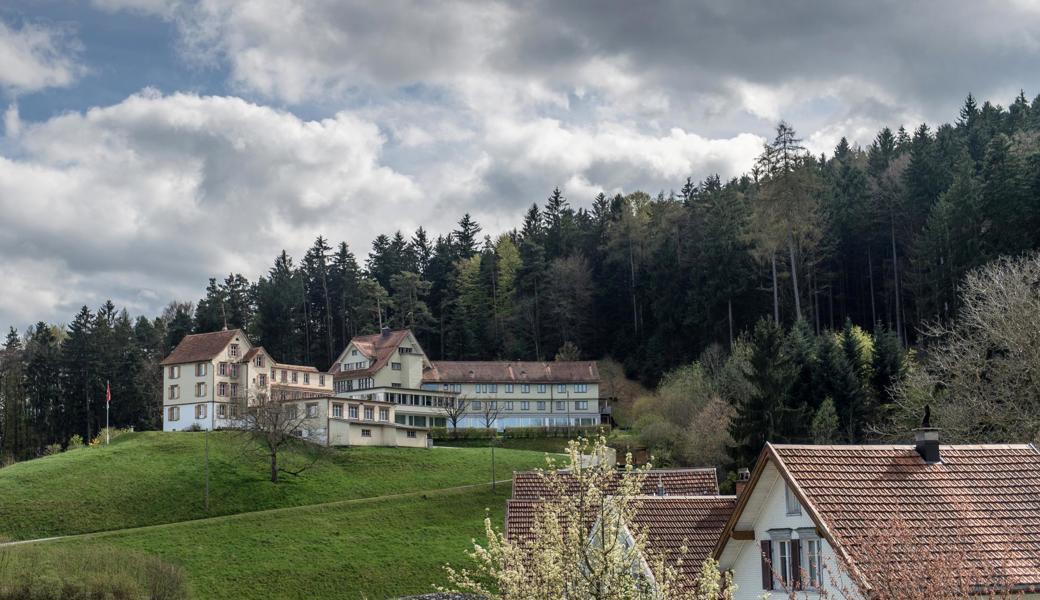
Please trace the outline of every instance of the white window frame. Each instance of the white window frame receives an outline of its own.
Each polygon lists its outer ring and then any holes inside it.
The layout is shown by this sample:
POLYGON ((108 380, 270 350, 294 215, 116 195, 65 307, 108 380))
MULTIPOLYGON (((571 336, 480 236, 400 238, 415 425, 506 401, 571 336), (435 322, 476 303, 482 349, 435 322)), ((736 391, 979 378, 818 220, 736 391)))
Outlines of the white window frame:
POLYGON ((588 408, 588 401, 584 400, 580 401, 575 401, 575 410, 587 410, 588 408))
POLYGON ((538 384, 537 387, 537 393, 543 394, 547 392, 547 385, 545 384, 538 384))
POLYGON ((202 398, 207 397, 207 386, 206 382, 197 382, 195 388, 195 398, 202 398))
POLYGON ((566 393, 567 389, 566 388, 566 384, 560 383, 561 384, 557 384, 557 393, 566 393))
POLYGON ((773 577, 780 577, 783 581, 777 581, 778 587, 790 586, 793 580, 791 573, 792 562, 791 559, 791 540, 774 540, 775 549, 774 556, 776 557, 775 564, 771 566, 775 572, 773 577))
POLYGON ((180 417, 180 406, 172 406, 168 407, 167 416, 167 420, 171 422, 179 421, 180 417))
POLYGON ((177 365, 173 365, 169 367, 168 377, 171 379, 176 379, 180 377, 181 366, 177 365))
POLYGON ((208 414, 207 404, 203 403, 195 404, 195 416, 196 420, 199 420, 207 418, 208 414))
POLYGON ((332 403, 332 416, 335 418, 343 418, 343 403, 332 403))
POLYGON ((575 393, 588 393, 588 384, 581 383, 583 384, 574 384, 573 388, 575 393))
POLYGON ((201 363, 196 363, 196 367, 195 371, 196 377, 202 377, 207 375, 208 363, 200 362, 201 363))
POLYGON ((233 358, 237 358, 239 355, 239 344, 235 343, 231 343, 229 347, 228 353, 229 357, 233 358))
POLYGON ((521 410, 525 411, 530 410, 530 402, 528 401, 522 401, 521 404, 521 410))
POLYGON ((806 560, 805 561, 805 567, 808 580, 802 584, 808 589, 819 589, 822 583, 823 567, 823 563, 822 540, 818 538, 803 539, 801 544, 805 549, 806 560))
POLYGON ((521 393, 525 394, 530 393, 530 384, 521 384, 521 393))
POLYGON ((169 386, 169 399, 180 399, 180 385, 174 384, 169 386))
POLYGON ((349 405, 348 410, 349 419, 350 418, 355 420, 359 418, 359 405, 349 405))

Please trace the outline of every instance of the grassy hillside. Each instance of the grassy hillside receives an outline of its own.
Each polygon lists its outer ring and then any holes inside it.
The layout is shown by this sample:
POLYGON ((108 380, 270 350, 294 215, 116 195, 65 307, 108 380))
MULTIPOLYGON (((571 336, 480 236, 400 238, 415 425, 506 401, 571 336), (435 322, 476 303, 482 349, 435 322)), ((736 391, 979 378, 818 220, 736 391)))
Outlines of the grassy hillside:
MULTIPOLYGON (((77 450, 0 469, 0 537, 20 539, 117 529, 207 517, 204 507, 204 433, 147 433, 123 435, 107 447, 77 450)), ((485 448, 447 448, 428 450, 388 448, 352 448, 331 451, 330 458, 298 478, 288 477, 276 486, 267 481, 265 467, 243 458, 240 438, 230 432, 217 432, 210 435, 211 498, 209 515, 223 515, 280 507, 302 505, 488 482, 491 476, 489 451, 485 448)), ((498 479, 508 479, 512 470, 544 466, 544 454, 504 449, 496 449, 498 479)))
POLYGON ((438 492, 387 500, 366 500, 329 507, 305 507, 270 514, 244 515, 131 532, 44 544, 56 549, 71 547, 89 551, 100 546, 150 553, 186 571, 193 599, 324 599, 341 598, 374 600, 431 592, 434 584, 446 585, 443 569, 444 563, 463 564, 472 539, 483 537, 482 521, 488 508, 495 524, 501 526, 509 486, 500 486, 493 495, 489 487, 451 492, 438 492))

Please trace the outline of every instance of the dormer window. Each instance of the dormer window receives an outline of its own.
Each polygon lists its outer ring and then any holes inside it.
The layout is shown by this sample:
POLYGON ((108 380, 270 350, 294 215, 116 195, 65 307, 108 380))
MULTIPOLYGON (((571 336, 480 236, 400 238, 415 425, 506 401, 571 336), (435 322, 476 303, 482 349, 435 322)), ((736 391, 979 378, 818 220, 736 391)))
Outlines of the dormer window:
POLYGON ((414 350, 410 347, 399 346, 398 350, 399 354, 411 354, 414 350))
POLYGON ((785 492, 786 514, 789 516, 797 516, 801 515, 801 507, 799 502, 789 485, 785 485, 785 492))
POLYGON ((351 351, 351 356, 356 356, 359 354, 358 350, 355 349, 351 351))
POLYGON ((237 358, 239 355, 239 344, 235 343, 230 344, 228 353, 230 358, 237 358))
POLYGON ((263 355, 257 355, 254 361, 255 366, 259 368, 263 368, 265 363, 263 355))

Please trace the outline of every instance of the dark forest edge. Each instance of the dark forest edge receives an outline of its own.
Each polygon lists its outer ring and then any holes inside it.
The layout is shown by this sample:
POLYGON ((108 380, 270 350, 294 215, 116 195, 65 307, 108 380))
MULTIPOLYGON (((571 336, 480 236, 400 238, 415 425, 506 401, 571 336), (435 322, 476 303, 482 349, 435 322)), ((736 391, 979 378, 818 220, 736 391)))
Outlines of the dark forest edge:
MULTIPOLYGON (((12 329, 0 354, 0 460, 24 459, 77 434, 89 440, 104 422, 104 384, 112 382, 112 426, 152 430, 160 422, 161 372, 157 364, 185 334, 240 326, 280 361, 327 367, 352 335, 377 331, 381 325, 413 328, 431 359, 489 359, 616 358, 629 376, 651 385, 711 349, 728 361, 772 334, 789 346, 793 337, 807 338, 815 353, 830 352, 828 339, 869 339, 872 347, 905 357, 927 327, 950 323, 964 304, 959 288, 967 273, 1000 257, 1019 255, 1040 245, 1040 95, 1030 103, 1022 93, 1007 108, 967 98, 955 123, 880 131, 868 148, 853 147, 843 138, 830 157, 807 154, 792 128, 783 122, 749 173, 725 182, 715 175, 697 183, 688 179, 677 193, 596 196, 588 207, 573 208, 557 188, 542 206, 532 205, 517 228, 495 238, 481 235, 481 226, 466 214, 453 231, 431 238, 427 231, 378 235, 363 266, 344 242, 334 246, 320 236, 297 264, 284 250, 267 273, 254 282, 239 274, 211 280, 202 300, 171 303, 158 318, 132 317, 109 301, 95 311, 85 305, 67 326, 40 322, 21 333, 12 329)), ((880 435, 868 419, 843 424, 841 401, 831 393, 843 440, 880 435)), ((799 437, 811 438, 815 415, 801 414, 799 437)), ((890 393, 868 381, 877 400, 890 393)))

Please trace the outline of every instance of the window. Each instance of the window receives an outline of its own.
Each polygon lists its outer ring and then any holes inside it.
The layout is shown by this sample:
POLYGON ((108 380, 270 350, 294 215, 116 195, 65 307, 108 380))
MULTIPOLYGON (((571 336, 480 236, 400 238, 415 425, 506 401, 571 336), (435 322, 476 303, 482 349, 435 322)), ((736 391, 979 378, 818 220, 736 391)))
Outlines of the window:
POLYGON ((540 393, 546 393, 548 387, 544 384, 539 384, 537 387, 537 392, 540 393))
POLYGON ((564 401, 556 401, 555 406, 556 404, 556 411, 566 411, 566 402, 564 401))
POLYGON ((179 389, 179 385, 169 385, 169 393, 168 395, 169 399, 178 399, 180 396, 179 389))
POLYGON ((512 411, 513 409, 513 402, 511 401, 508 401, 504 402, 504 410, 508 411, 512 411))
POLYGON ((359 409, 358 405, 349 405, 349 417, 353 419, 358 419, 359 413, 359 409))
POLYGON ((528 401, 522 401, 521 404, 521 410, 525 411, 530 409, 530 402, 528 401))
POLYGON ((411 354, 414 350, 410 347, 399 346, 398 350, 399 354, 411 354))
POLYGON ((233 342, 229 347, 229 352, 228 350, 229 357, 233 358, 237 358, 239 355, 239 345, 233 342))
POLYGON ((283 369, 282 371, 281 369, 281 382, 284 383, 287 381, 287 371, 283 369))
POLYGON ((389 421, 389 408, 379 408, 379 421, 389 421))
POLYGON ((223 403, 217 405, 217 417, 221 419, 227 419, 227 405, 223 403))
POLYGON ((298 409, 295 404, 291 404, 286 406, 286 410, 287 418, 291 420, 298 418, 298 409))
POLYGON ((479 400, 475 400, 471 403, 473 410, 481 410, 482 408, 482 402, 479 400))
POLYGON ((259 368, 264 368, 264 356, 259 354, 255 357, 254 362, 255 366, 259 368))
POLYGON ((371 429, 362 429, 361 432, 361 436, 363 437, 370 438, 372 437, 372 433, 371 429))
POLYGON ((355 349, 351 351, 351 355, 353 356, 357 356, 359 353, 357 352, 359 351, 355 349))
POLYGON ((415 431, 414 430, 411 430, 407 431, 407 437, 410 438, 416 438, 417 436, 415 431))
POLYGON ((318 409, 319 407, 317 403, 307 403, 306 406, 306 414, 308 418, 313 418, 318 416, 318 409))
POLYGON ((505 384, 505 393, 513 393, 514 391, 514 385, 512 384, 505 384))
POLYGON ((228 363, 224 362, 220 362, 218 366, 218 371, 219 375, 224 376, 228 375, 228 363))
POLYGON ((265 374, 259 374, 258 377, 258 386, 262 388, 265 388, 267 384, 267 375, 265 374))
POLYGON ((496 410, 498 409, 498 405, 497 401, 489 401, 489 409, 492 410, 496 410))
POLYGON ((332 416, 336 418, 341 418, 343 415, 343 405, 339 403, 334 403, 332 406, 332 416))
POLYGON ((207 363, 196 363, 195 375, 199 377, 207 375, 207 363))
POLYGON ((588 384, 581 383, 583 384, 574 384, 573 391, 577 393, 588 393, 588 384))
POLYGON ((168 408, 167 415, 168 421, 178 421, 180 413, 180 408, 175 406, 168 408))
POLYGON ((195 391, 195 397, 205 397, 207 394, 206 383, 201 382, 196 384, 195 391))
POLYGON ((809 580, 808 587, 813 588, 819 588, 822 580, 822 555, 821 540, 817 539, 807 539, 805 543, 807 561, 806 562, 806 570, 809 580))
POLYGON ((207 404, 197 404, 195 407, 195 419, 205 419, 207 416, 207 404))
POLYGON ((374 420, 374 411, 372 407, 366 406, 364 409, 364 419, 369 421, 374 420))
POLYGON ((294 371, 292 371, 291 376, 291 382, 295 384, 296 383, 298 383, 298 372, 294 371))
POLYGON ((576 401, 575 404, 575 410, 587 410, 588 408, 588 401, 576 401))
POLYGON ((530 384, 522 384, 521 387, 521 393, 530 393, 530 384))
POLYGON ((401 371, 402 367, 401 363, 397 362, 392 362, 391 365, 392 370, 397 371, 401 371))
POLYGON ((239 365, 236 363, 234 363, 230 365, 231 369, 230 368, 231 377, 236 378, 239 376, 239 365))
POLYGON ((566 393, 566 384, 557 384, 556 389, 557 393, 566 393))
POLYGON ((238 396, 239 384, 235 383, 231 383, 230 386, 230 394, 232 398, 237 398, 238 396))
POLYGON ((228 395, 228 383, 224 382, 220 382, 218 385, 218 396, 225 397, 228 395))
POLYGON ((180 374, 180 366, 175 365, 169 367, 168 372, 168 378, 173 379, 179 378, 180 374))
POLYGON ((789 486, 785 485, 785 491, 786 513, 789 516, 801 515, 801 507, 797 498, 789 486))
POLYGON ((399 383, 391 383, 391 387, 394 388, 401 388, 403 384, 399 383))
POLYGON ((304 373, 303 378, 303 383, 309 385, 310 383, 310 377, 309 373, 304 373))
POLYGON ((537 404, 537 410, 541 411, 545 411, 546 409, 546 401, 538 401, 537 404))
POLYGON ((325 380, 325 375, 323 374, 319 376, 319 386, 325 387, 324 386, 326 385, 325 380))
POLYGON ((238 417, 238 405, 234 403, 230 404, 229 414, 231 419, 237 419, 238 417))

